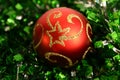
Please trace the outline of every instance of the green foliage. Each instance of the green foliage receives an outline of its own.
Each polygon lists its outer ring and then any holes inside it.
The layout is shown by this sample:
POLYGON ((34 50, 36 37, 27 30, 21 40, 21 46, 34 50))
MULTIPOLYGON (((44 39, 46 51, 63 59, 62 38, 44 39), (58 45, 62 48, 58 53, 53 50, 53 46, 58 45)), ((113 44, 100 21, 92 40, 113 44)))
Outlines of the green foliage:
POLYGON ((95 48, 100 48, 104 47, 103 42, 101 41, 96 41, 94 44, 95 48))
POLYGON ((19 3, 18 2, 15 6, 16 9, 18 10, 22 10, 23 8, 21 4, 19 3))
POLYGON ((23 59, 23 58, 21 54, 17 54, 13 56, 13 60, 18 61, 22 61, 23 59))
POLYGON ((100 0, 95 0, 91 0, 93 5, 92 6, 88 6, 88 0, 15 0, 17 1, 11 0, 0 0, 0 80, 119 80, 120 78, 120 25, 120 0, 101 0, 99 1, 101 2, 94 2, 100 0), (78 11, 83 13, 86 16, 90 23, 92 27, 93 32, 92 45, 92 49, 86 56, 86 58, 81 61, 73 67, 69 69, 66 69, 60 68, 56 66, 51 66, 44 61, 43 59, 39 59, 38 56, 34 50, 32 46, 32 34, 35 23, 40 16, 46 11, 53 8, 58 7, 63 7, 63 6, 72 8, 78 11), (106 1, 106 6, 107 7, 99 5, 104 1, 105 2, 106 1))

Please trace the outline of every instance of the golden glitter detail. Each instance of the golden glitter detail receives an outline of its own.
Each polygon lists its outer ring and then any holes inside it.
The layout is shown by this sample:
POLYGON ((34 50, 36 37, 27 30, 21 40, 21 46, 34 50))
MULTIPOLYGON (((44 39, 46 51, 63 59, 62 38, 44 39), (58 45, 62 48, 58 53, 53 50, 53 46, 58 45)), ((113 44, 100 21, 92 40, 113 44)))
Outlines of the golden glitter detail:
POLYGON ((70 36, 66 36, 67 33, 69 33, 71 28, 69 27, 62 29, 61 25, 60 24, 58 20, 53 27, 52 23, 51 25, 50 17, 53 13, 54 14, 54 18, 60 18, 62 16, 62 12, 58 11, 56 11, 48 15, 47 20, 48 25, 50 26, 51 30, 47 30, 46 32, 49 37, 50 37, 50 41, 49 46, 51 47, 55 44, 59 44, 65 47, 64 40, 70 40, 75 39, 79 37, 83 29, 83 23, 79 16, 78 16, 74 14, 69 14, 67 17, 68 24, 69 23, 74 24, 74 21, 73 23, 72 18, 76 18, 80 21, 81 25, 80 27, 81 27, 80 31, 74 35, 70 36), (58 33, 64 33, 60 36, 59 36, 58 40, 53 41, 53 37, 54 38, 50 33, 56 32, 57 30, 58 28, 58 33))
POLYGON ((90 27, 91 32, 90 32, 92 35, 92 29, 89 23, 87 23, 86 26, 86 32, 87 36, 91 43, 93 41, 91 39, 88 31, 90 27))
POLYGON ((62 16, 62 12, 58 11, 55 11, 51 13, 47 16, 47 22, 51 29, 53 29, 54 26, 51 24, 50 17, 53 13, 54 14, 54 18, 60 18, 62 16))
MULTIPOLYGON (((45 54, 45 58, 51 62, 53 63, 57 63, 57 60, 53 60, 49 58, 52 56, 55 56, 63 58, 68 61, 68 65, 65 66, 65 68, 67 68, 74 65, 73 64, 73 63, 71 59, 61 54, 53 52, 48 52, 46 53, 45 54)), ((63 64, 64 64, 64 63, 63 62, 63 64)))
POLYGON ((52 45, 57 44, 61 44, 59 45, 65 46, 64 41, 63 41, 66 36, 65 36, 70 30, 70 28, 66 28, 62 30, 61 26, 60 25, 58 21, 55 25, 56 26, 52 28, 54 29, 47 31, 46 31, 49 37, 50 37, 50 41, 49 46, 52 47, 52 45), (65 33, 61 36, 59 36, 59 40, 57 40, 53 41, 53 38, 51 34, 49 34, 57 31, 58 28, 58 33, 65 33))
MULTIPOLYGON (((43 26, 41 24, 37 24, 36 26, 40 26, 42 29, 42 36, 39 41, 34 47, 35 50, 40 44, 43 36, 44 27, 43 29, 43 26)), ((34 31, 35 33, 35 28, 34 31)))
POLYGON ((70 23, 74 24, 72 20, 73 18, 77 18, 80 22, 81 24, 80 28, 81 27, 80 31, 76 34, 71 36, 69 36, 65 39, 70 40, 75 39, 79 37, 82 32, 83 28, 83 23, 79 16, 78 16, 74 14, 69 14, 67 17, 67 21, 70 23))
POLYGON ((60 11, 58 14, 54 14, 54 18, 58 18, 62 16, 62 13, 60 11))
POLYGON ((81 57, 84 59, 87 53, 91 48, 92 47, 88 47, 83 56, 81 57))

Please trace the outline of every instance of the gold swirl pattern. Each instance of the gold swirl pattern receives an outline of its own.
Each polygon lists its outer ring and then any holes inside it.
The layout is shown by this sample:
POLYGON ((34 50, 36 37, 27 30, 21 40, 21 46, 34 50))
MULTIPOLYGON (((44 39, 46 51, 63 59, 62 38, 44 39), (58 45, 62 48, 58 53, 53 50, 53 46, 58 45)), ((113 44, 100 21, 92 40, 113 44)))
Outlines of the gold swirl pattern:
MULTIPOLYGON (((45 54, 45 58, 51 62, 53 63, 57 63, 57 60, 54 60, 50 59, 51 56, 55 56, 63 58, 68 62, 68 65, 67 65, 63 67, 67 68, 74 65, 73 64, 73 63, 71 59, 61 54, 53 52, 48 52, 46 53, 45 54)), ((77 60, 76 62, 78 62, 77 60)))
POLYGON ((75 39, 79 37, 83 29, 83 23, 79 16, 78 16, 74 14, 69 14, 67 17, 68 24, 69 23, 73 24, 75 23, 71 20, 74 18, 76 18, 80 21, 81 25, 81 28, 79 32, 77 34, 69 36, 66 36, 67 33, 69 33, 71 28, 69 27, 62 29, 60 24, 58 20, 53 27, 52 23, 51 25, 50 17, 53 13, 54 15, 54 18, 60 18, 62 16, 62 12, 58 11, 56 11, 51 14, 49 14, 47 18, 47 22, 51 29, 52 30, 47 30, 46 32, 49 37, 50 37, 50 41, 49 46, 51 47, 55 44, 59 44, 65 47, 64 40, 70 40, 75 39), (57 35, 59 36, 58 40, 53 41, 54 37, 50 34, 52 33, 56 33, 54 32, 62 33, 62 35, 61 36, 57 35), (58 12, 59 13, 55 14, 54 13, 58 12))
POLYGON ((79 16, 78 16, 74 14, 69 14, 67 18, 67 21, 70 23, 74 24, 72 20, 72 18, 77 18, 80 22, 81 23, 81 27, 80 31, 76 34, 71 36, 69 36, 65 39, 70 40, 75 39, 79 37, 82 32, 83 28, 83 23, 79 16))
POLYGON ((89 31, 88 31, 90 27, 91 32, 90 30, 91 35, 92 33, 92 29, 89 23, 87 23, 86 26, 86 33, 88 38, 91 43, 92 41, 91 37, 90 39, 89 31))
POLYGON ((92 47, 88 47, 86 51, 85 51, 83 56, 81 57, 84 59, 87 53, 91 48, 92 47))
MULTIPOLYGON (((41 27, 42 31, 42 35, 39 41, 34 47, 35 50, 40 44, 43 37, 44 28, 43 27, 41 24, 37 24, 36 27, 39 26, 41 27)), ((35 35, 35 29, 34 27, 34 31, 33 35, 35 35)), ((33 42, 34 44, 34 41, 33 42)))
POLYGON ((54 11, 54 12, 48 15, 47 18, 47 22, 51 29, 53 29, 54 26, 51 24, 50 17, 53 13, 54 14, 54 18, 58 18, 62 16, 62 12, 58 11, 54 11), (56 13, 56 14, 55 15, 55 13, 56 13))

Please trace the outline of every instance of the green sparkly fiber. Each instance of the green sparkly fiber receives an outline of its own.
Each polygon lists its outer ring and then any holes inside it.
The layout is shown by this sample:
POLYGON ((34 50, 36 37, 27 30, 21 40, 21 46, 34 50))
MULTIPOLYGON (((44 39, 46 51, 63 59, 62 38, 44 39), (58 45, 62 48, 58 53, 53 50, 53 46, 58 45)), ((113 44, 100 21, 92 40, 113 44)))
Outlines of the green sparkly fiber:
POLYGON ((120 0, 0 0, 0 80, 119 80, 120 78, 120 0), (61 68, 57 66, 51 66, 48 64, 42 59, 38 59, 38 55, 37 54, 34 50, 32 46, 32 38, 34 25, 38 18, 48 10, 57 7, 68 7, 76 10, 84 14, 90 23, 92 27, 93 32, 92 43, 92 49, 90 50, 86 56, 86 58, 81 61, 73 67, 68 69, 61 68))

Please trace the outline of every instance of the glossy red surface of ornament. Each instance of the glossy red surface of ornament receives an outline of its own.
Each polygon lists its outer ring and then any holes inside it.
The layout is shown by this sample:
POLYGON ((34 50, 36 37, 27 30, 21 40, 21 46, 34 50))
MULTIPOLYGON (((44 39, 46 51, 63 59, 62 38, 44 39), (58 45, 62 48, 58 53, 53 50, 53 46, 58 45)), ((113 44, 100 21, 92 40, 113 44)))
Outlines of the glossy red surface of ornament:
POLYGON ((49 62, 60 65, 61 66, 67 68, 72 66, 78 62, 80 60, 85 57, 85 56, 87 52, 90 48, 91 40, 90 35, 91 37, 92 33, 91 27, 86 18, 79 12, 69 8, 63 7, 59 8, 55 8, 48 11, 41 16, 36 23, 35 28, 34 26, 33 36, 33 40, 34 48, 40 56, 48 60, 49 62))

